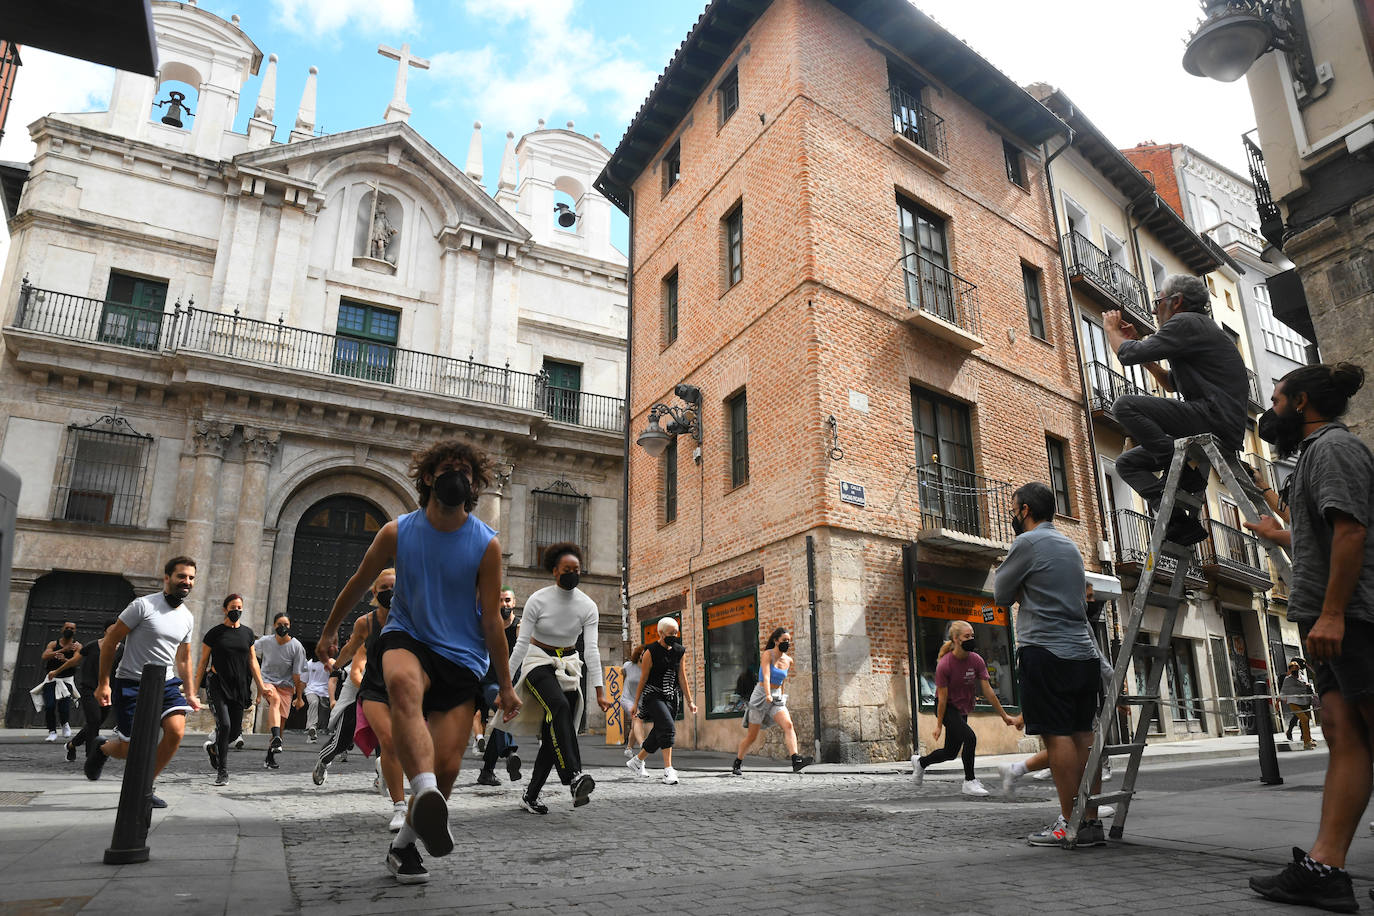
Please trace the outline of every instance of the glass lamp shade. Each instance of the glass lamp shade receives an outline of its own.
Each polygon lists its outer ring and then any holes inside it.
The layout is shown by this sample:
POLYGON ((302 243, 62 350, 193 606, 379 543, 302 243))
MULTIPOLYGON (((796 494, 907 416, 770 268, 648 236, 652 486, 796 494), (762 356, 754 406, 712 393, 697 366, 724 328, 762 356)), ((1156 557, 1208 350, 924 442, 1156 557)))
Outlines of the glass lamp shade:
POLYGON ((1192 75, 1210 78, 1223 82, 1233 82, 1243 76, 1268 46, 1273 36, 1271 27, 1254 13, 1239 10, 1225 13, 1205 23, 1190 39, 1183 60, 1184 69, 1192 75))
POLYGON ((652 417, 647 428, 637 437, 637 443, 650 457, 657 458, 661 457, 666 450, 670 437, 660 426, 657 417, 652 417))

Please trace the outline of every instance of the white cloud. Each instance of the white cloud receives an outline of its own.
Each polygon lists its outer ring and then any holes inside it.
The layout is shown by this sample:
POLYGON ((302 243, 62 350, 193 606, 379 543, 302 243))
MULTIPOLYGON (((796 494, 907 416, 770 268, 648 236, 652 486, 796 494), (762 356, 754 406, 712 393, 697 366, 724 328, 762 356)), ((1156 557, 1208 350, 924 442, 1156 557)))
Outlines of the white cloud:
POLYGON ((111 68, 26 46, 21 51, 22 64, 17 73, 12 100, 0 145, 0 160, 28 162, 33 158, 34 146, 29 137, 28 124, 50 113, 64 113, 102 110, 108 107, 114 72, 111 68))
POLYGON ((524 0, 519 4, 503 0, 464 0, 467 14, 492 26, 508 28, 513 33, 499 43, 503 51, 490 44, 480 48, 438 52, 432 56, 434 77, 449 84, 466 108, 480 113, 494 128, 530 131, 542 116, 554 127, 587 112, 594 106, 614 118, 617 125, 626 124, 653 86, 657 71, 630 57, 626 38, 607 39, 578 24, 578 0, 524 0))
POLYGON ((413 29, 417 24, 413 0, 274 0, 278 8, 278 18, 287 29, 305 35, 323 35, 332 33, 351 25, 360 25, 374 31, 381 30, 395 32, 413 29))

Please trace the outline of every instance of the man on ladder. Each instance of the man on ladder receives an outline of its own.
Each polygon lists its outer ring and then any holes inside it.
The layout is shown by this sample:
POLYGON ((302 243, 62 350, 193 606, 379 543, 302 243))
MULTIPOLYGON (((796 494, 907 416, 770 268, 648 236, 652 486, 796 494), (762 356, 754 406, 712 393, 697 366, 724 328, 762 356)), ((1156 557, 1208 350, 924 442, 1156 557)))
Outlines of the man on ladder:
MULTIPOLYGON (((1177 438, 1208 433, 1215 435, 1222 449, 1234 452, 1242 449, 1247 415, 1248 380, 1244 363, 1236 345, 1210 314, 1209 290, 1204 281, 1189 275, 1169 275, 1154 299, 1160 330, 1141 341, 1134 326, 1117 311, 1104 312, 1103 323, 1108 342, 1123 365, 1142 364, 1165 390, 1182 394, 1183 401, 1146 395, 1123 395, 1116 400, 1111 411, 1137 445, 1117 458, 1116 467, 1120 477, 1146 500, 1152 514, 1158 513, 1165 482, 1157 473, 1168 469, 1177 438), (1158 366, 1161 359, 1169 359, 1169 372, 1158 366)), ((1203 541, 1207 534, 1197 517, 1181 506, 1170 515, 1165 539, 1187 546, 1203 541)), ((1208 476, 1185 464, 1179 488, 1195 495, 1206 491, 1208 476)))

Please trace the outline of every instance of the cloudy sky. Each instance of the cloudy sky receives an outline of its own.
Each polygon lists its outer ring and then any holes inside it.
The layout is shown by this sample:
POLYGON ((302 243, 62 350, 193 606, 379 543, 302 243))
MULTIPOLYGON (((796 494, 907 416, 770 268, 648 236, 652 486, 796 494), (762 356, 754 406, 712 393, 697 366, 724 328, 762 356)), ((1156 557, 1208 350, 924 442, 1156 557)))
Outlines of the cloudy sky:
MULTIPOLYGON (((506 130, 519 134, 536 128, 539 117, 556 127, 573 120, 579 132, 595 134, 611 149, 705 4, 702 0, 204 0, 199 5, 221 16, 241 15, 241 26, 264 52, 279 56, 277 103, 278 140, 286 138, 309 66, 319 67, 318 125, 330 133, 379 123, 392 91, 397 64, 376 54, 376 45, 409 43, 414 54, 431 59, 429 71, 410 70, 408 99, 414 126, 460 167, 465 162, 473 121, 483 122, 487 180, 493 187, 506 130)), ((1132 4, 1080 0, 920 0, 916 4, 1019 82, 1045 81, 1060 87, 1120 147, 1146 140, 1187 143, 1239 171, 1245 167, 1239 138, 1255 121, 1244 81, 1226 85, 1187 76, 1181 67, 1183 40, 1198 17, 1197 0, 1161 0, 1132 4)), ((32 153, 25 125, 48 112, 104 109, 114 75, 110 69, 26 48, 0 153, 0 159, 26 161, 32 153)), ((260 75, 245 86, 238 129, 243 129, 256 97, 260 75)), ((617 226, 619 246, 624 247, 624 224, 617 226)))

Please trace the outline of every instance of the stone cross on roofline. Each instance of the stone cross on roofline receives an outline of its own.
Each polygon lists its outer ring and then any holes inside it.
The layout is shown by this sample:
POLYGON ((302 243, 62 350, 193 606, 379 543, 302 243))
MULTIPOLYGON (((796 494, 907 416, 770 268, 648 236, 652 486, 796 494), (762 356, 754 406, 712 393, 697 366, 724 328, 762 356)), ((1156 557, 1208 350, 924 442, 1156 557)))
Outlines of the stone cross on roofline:
POLYGON ((398 61, 398 67, 393 97, 385 110, 384 117, 385 122, 406 122, 412 110, 406 103, 406 91, 409 66, 426 70, 430 68, 430 61, 411 55, 408 43, 403 43, 400 50, 379 44, 378 52, 381 56, 398 61))

